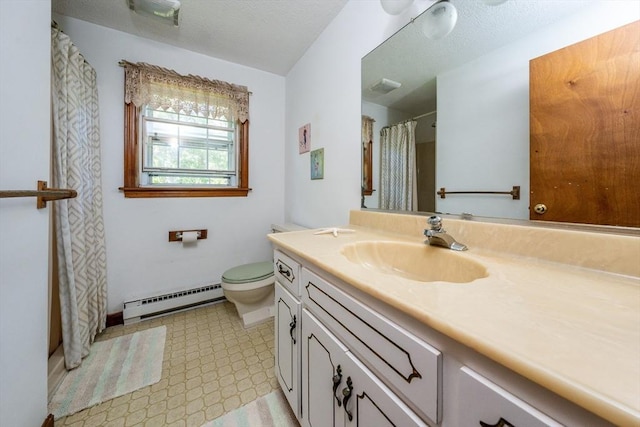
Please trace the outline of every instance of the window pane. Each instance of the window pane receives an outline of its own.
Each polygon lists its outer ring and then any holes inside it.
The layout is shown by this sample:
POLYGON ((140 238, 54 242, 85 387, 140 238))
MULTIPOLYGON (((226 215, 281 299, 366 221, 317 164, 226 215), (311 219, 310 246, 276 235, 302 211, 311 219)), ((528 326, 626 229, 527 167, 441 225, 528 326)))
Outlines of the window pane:
POLYGON ((181 147, 179 155, 179 169, 195 169, 200 170, 207 169, 207 149, 189 148, 181 147))
POLYGON ((150 184, 172 185, 185 185, 189 186, 208 185, 226 186, 230 185, 230 178, 224 177, 211 177, 189 176, 177 176, 155 175, 151 175, 149 181, 150 184))
POLYGON ((210 119, 208 124, 211 126, 233 129, 234 128, 234 124, 230 121, 226 121, 213 119, 210 119))
POLYGON ((180 122, 187 123, 191 123, 205 126, 209 124, 208 121, 209 121, 207 117, 198 116, 192 115, 187 115, 181 114, 178 119, 180 122))
POLYGON ((208 162, 209 160, 209 165, 208 169, 213 170, 221 170, 219 171, 228 170, 234 170, 230 165, 230 161, 229 154, 228 150, 221 150, 209 150, 209 155, 208 162))
POLYGON ((164 110, 154 110, 146 107, 144 111, 144 116, 149 117, 158 118, 168 120, 178 120, 179 114, 170 110, 162 111, 164 110))
POLYGON ((201 138, 206 139, 208 129, 204 127, 200 127, 180 125, 181 126, 177 126, 179 133, 181 139, 188 138, 201 138))
POLYGON ((147 135, 151 136, 155 136, 164 137, 171 136, 177 138, 178 136, 178 131, 177 126, 169 123, 146 121, 147 125, 146 129, 147 135))
POLYGON ((156 144, 153 144, 148 148, 149 152, 149 156, 151 160, 151 166, 157 168, 174 168, 178 167, 177 156, 177 146, 156 144))
POLYGON ((209 129, 209 136, 212 138, 224 141, 232 141, 233 139, 233 133, 230 132, 225 130, 213 129, 209 129))

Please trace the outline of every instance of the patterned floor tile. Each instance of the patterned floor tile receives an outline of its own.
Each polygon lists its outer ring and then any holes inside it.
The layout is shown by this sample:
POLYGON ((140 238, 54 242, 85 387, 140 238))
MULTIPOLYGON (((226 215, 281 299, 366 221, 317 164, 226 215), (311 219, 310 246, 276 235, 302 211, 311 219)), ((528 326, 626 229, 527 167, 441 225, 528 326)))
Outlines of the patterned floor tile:
POLYGON ((274 325, 272 320, 248 329, 243 328, 234 306, 228 301, 125 326, 121 325, 109 328, 99 335, 96 340, 105 340, 163 325, 167 327, 162 376, 158 383, 108 401, 75 414, 56 420, 55 427, 126 426, 199 426, 277 389, 277 381, 274 374, 274 325))

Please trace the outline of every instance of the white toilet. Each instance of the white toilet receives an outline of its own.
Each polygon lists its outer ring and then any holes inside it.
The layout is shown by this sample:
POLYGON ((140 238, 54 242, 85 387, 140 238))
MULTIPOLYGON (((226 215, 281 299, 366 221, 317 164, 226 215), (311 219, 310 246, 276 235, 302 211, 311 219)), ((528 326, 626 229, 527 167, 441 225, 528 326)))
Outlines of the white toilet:
MULTIPOLYGON (((266 261, 237 266, 225 271, 222 277, 221 284, 225 298, 234 304, 245 328, 253 326, 269 319, 274 316, 275 280, 272 261, 266 261)), ((294 224, 273 224, 272 228, 273 232, 282 232, 300 230, 305 228, 294 224)))

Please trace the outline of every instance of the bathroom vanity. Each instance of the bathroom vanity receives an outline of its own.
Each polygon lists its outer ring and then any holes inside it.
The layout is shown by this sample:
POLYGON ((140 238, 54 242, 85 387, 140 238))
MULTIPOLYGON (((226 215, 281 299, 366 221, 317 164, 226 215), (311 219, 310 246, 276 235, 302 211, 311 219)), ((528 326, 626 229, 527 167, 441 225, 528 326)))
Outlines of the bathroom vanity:
POLYGON ((369 425, 426 426, 578 426, 639 425, 640 417, 640 237, 634 236, 444 219, 443 226, 470 249, 464 253, 425 245, 422 232, 426 227, 426 217, 353 210, 348 227, 356 232, 347 234, 314 234, 314 230, 272 235, 276 281, 276 375, 291 406, 303 426, 369 425))

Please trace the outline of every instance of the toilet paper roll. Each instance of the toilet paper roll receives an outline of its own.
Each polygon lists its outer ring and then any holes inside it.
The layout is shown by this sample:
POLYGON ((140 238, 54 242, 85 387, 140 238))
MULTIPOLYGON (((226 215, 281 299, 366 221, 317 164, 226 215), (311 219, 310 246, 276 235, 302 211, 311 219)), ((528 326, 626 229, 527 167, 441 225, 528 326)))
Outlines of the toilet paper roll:
POLYGON ((182 241, 183 245, 186 244, 191 244, 197 241, 198 235, 199 234, 195 231, 190 231, 186 232, 182 232, 182 241))

